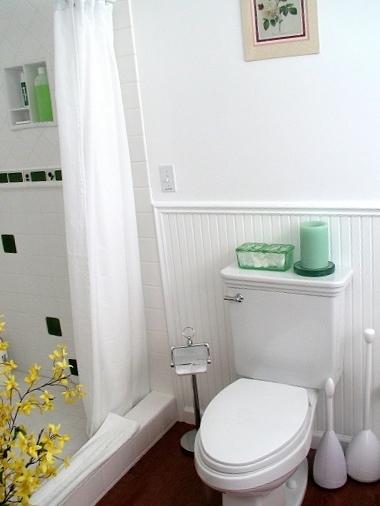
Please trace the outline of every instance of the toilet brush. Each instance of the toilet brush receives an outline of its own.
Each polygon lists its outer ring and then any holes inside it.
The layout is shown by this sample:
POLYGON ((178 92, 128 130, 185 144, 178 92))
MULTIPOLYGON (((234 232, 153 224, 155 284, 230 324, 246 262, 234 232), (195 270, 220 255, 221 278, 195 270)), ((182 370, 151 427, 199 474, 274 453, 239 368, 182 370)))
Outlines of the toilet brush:
POLYGON ((335 390, 335 383, 331 377, 326 382, 325 386, 326 402, 327 424, 327 429, 320 442, 316 452, 313 469, 313 476, 316 483, 320 486, 327 489, 334 489, 342 487, 347 482, 347 473, 345 457, 340 443, 334 431, 333 410, 333 398, 335 390))
POLYGON ((380 479, 380 442, 370 428, 371 408, 372 372, 372 350, 375 333, 374 329, 365 329, 364 334, 367 349, 366 358, 365 385, 364 414, 363 428, 359 433, 355 435, 348 447, 346 453, 347 468, 349 476, 354 479, 361 482, 373 482, 380 479))

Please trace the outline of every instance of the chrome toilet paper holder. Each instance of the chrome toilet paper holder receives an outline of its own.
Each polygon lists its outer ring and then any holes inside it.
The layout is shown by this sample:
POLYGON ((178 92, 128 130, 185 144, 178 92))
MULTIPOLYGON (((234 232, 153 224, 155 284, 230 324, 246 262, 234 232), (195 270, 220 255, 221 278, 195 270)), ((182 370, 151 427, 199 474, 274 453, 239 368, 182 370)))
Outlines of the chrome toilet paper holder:
POLYGON ((191 375, 193 395, 193 400, 195 420, 195 429, 186 432, 181 438, 180 444, 182 449, 187 453, 194 454, 194 449, 195 437, 200 426, 201 416, 200 411, 198 387, 196 375, 207 372, 207 367, 211 362, 210 348, 208 343, 193 343, 195 332, 193 328, 188 326, 183 329, 182 335, 187 341, 186 345, 171 347, 171 367, 175 368, 177 375, 181 376, 186 375, 191 375))

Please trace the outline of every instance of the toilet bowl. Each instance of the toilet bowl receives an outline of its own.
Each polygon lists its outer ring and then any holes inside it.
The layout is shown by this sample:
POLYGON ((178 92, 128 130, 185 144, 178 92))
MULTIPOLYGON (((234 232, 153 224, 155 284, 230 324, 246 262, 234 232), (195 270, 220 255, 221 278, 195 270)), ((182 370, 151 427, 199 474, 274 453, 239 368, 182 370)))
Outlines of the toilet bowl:
POLYGON ((330 376, 337 383, 341 375, 343 364, 345 297, 353 273, 349 268, 337 266, 335 273, 323 278, 300 277, 293 272, 247 271, 233 264, 220 271, 229 293, 224 297, 228 305, 236 374, 242 377, 223 389, 206 408, 195 443, 195 466, 200 477, 208 486, 223 492, 223 506, 297 506, 301 504, 307 484, 307 464, 305 458, 310 448, 313 422, 318 392, 330 376))
POLYGON ((307 480, 307 466, 305 458, 310 448, 317 395, 315 390, 273 382, 242 378, 234 382, 220 392, 211 402, 205 411, 195 444, 195 466, 200 477, 208 486, 223 492, 223 506, 296 506, 301 504, 305 492, 307 480))

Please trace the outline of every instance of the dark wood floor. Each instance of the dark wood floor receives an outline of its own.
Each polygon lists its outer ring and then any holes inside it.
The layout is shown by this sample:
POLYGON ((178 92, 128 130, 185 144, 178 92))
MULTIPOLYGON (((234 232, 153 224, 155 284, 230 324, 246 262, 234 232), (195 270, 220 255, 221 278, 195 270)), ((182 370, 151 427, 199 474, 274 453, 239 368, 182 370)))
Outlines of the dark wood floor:
MULTIPOLYGON (((130 470, 98 504, 98 506, 132 506, 218 506, 222 504, 221 495, 205 486, 197 476, 193 463, 192 457, 184 455, 179 448, 179 438, 190 427, 182 423, 177 423, 143 458, 137 465, 130 470)), ((308 487, 303 506, 380 506, 380 482, 368 485, 357 483, 351 480, 342 489, 334 491, 324 490, 315 485, 310 476, 308 487)), ((313 461, 313 451, 309 457, 309 465, 313 461)))

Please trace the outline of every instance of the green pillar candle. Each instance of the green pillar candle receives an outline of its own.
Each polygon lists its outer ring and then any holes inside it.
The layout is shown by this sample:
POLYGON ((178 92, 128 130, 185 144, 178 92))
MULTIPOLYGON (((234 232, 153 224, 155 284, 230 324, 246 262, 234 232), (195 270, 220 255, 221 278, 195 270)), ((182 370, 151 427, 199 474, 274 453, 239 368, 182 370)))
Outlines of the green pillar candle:
POLYGON ((308 222, 303 222, 300 226, 300 240, 301 260, 301 264, 303 268, 312 270, 317 269, 322 269, 328 266, 329 258, 329 248, 328 225, 326 222, 320 221, 312 221, 308 222))

